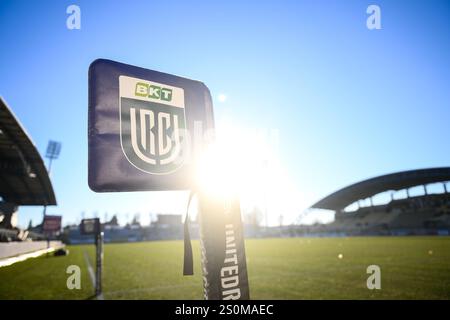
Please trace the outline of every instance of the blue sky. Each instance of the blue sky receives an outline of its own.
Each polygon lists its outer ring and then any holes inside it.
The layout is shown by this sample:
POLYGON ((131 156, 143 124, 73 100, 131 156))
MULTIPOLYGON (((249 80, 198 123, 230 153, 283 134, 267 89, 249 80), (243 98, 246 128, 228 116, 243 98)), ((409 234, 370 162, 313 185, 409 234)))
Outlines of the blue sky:
MULTIPOLYGON (((50 214, 62 214, 64 223, 76 222, 82 211, 88 216, 120 213, 122 221, 140 211, 144 218, 150 213, 182 213, 186 205, 186 192, 147 192, 127 194, 97 194, 89 190, 87 183, 87 74, 89 63, 98 58, 106 58, 203 81, 210 89, 214 99, 216 122, 229 121, 244 129, 276 129, 279 133, 277 156, 289 179, 293 206, 285 209, 286 222, 293 221, 302 210, 330 192, 361 179, 401 170, 448 165, 450 153, 449 147, 450 92, 448 88, 450 72, 450 3, 446 1, 226 1, 219 2, 181 1, 43 1, 39 4, 23 1, 4 1, 0 2, 0 72, 0 93, 6 100, 43 154, 49 139, 63 141, 61 157, 53 165, 52 179, 59 205, 48 209, 50 214), (366 28, 367 8, 371 3, 381 7, 381 30, 370 30, 366 28), (73 3, 81 8, 81 30, 68 30, 66 8, 73 3), (217 101, 218 94, 226 94, 226 102, 217 101)), ((42 207, 21 208, 20 225, 26 226, 30 218, 37 224, 42 218, 42 207)), ((274 207, 269 211, 271 223, 276 223, 279 212, 274 207)))

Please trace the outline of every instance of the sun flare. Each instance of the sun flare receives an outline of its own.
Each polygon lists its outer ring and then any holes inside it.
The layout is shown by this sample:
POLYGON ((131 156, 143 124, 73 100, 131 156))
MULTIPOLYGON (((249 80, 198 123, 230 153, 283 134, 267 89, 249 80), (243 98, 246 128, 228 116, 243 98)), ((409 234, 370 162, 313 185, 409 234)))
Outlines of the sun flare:
POLYGON ((278 132, 274 130, 255 130, 243 129, 231 124, 226 125, 222 124, 216 131, 216 140, 205 151, 197 164, 197 185, 201 191, 217 196, 226 196, 232 193, 236 193, 241 197, 241 202, 249 207, 256 206, 270 215, 272 219, 278 221, 280 215, 287 213, 293 213, 298 212, 298 193, 286 173, 277 154, 278 132))

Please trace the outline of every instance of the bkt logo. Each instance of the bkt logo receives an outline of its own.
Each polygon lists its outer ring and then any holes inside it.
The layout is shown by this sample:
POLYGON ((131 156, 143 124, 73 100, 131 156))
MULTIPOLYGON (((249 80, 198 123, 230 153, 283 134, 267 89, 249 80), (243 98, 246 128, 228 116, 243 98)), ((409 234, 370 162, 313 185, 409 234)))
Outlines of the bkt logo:
POLYGON ((186 128, 184 102, 184 93, 183 89, 125 76, 120 76, 119 80, 120 92, 120 107, 121 143, 123 151, 129 162, 142 171, 153 174, 166 174, 172 172, 182 166, 182 145, 183 133, 186 128))
POLYGON ((136 85, 135 94, 136 96, 147 97, 154 99, 160 99, 164 101, 171 101, 172 99, 172 90, 170 89, 154 85, 150 85, 146 83, 140 82, 139 81, 136 85))

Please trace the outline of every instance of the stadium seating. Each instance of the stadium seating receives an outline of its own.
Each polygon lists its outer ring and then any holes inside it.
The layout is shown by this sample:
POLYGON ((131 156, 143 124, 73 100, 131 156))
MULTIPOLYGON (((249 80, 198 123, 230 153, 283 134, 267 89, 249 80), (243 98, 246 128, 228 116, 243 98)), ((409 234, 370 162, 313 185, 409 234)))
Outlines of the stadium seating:
POLYGON ((446 194, 435 194, 431 195, 425 195, 397 200, 392 200, 389 204, 368 207, 364 207, 352 212, 338 212, 335 216, 335 221, 327 225, 326 228, 329 232, 345 232, 349 234, 435 234, 440 233, 444 230, 450 231, 450 197, 446 194))

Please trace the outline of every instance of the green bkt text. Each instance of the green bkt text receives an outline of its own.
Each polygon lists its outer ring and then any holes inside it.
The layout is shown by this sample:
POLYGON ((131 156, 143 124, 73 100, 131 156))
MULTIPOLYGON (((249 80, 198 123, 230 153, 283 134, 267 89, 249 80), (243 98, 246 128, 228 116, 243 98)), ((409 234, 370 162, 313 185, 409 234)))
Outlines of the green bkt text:
POLYGON ((172 99, 172 89, 170 89, 162 87, 141 82, 137 82, 135 90, 135 95, 138 96, 146 97, 165 101, 171 101, 172 99))

